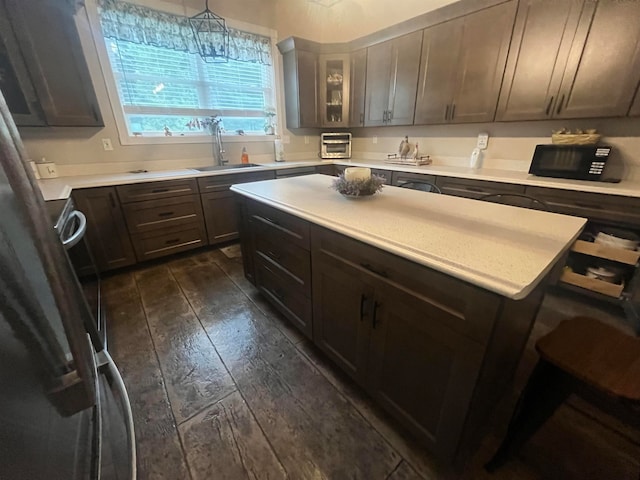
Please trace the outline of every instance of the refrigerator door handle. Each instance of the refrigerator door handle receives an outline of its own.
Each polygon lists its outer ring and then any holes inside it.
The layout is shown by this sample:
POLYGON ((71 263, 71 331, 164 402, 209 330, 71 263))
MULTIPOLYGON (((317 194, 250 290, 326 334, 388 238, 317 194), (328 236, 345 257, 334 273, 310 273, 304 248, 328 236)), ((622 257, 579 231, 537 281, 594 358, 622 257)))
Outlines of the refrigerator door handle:
POLYGON ((77 217, 80 223, 77 230, 68 238, 63 240, 63 245, 66 250, 68 250, 77 244, 82 238, 86 232, 87 225, 87 221, 85 215, 81 211, 75 210, 71 212, 68 218, 70 220, 75 217, 77 217))
POLYGON ((135 433, 133 417, 131 406, 123 379, 108 351, 104 350, 97 353, 98 363, 98 372, 107 375, 113 380, 112 385, 115 392, 119 395, 122 400, 123 412, 127 434, 127 441, 129 445, 130 477, 131 480, 136 480, 137 476, 137 464, 135 438, 135 433))

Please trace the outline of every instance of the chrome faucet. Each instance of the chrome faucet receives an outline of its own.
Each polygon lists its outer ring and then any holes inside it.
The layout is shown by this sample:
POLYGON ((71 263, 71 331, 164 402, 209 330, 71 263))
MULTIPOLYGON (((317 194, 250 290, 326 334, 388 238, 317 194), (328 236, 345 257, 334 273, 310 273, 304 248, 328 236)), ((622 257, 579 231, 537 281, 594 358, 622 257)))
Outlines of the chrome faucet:
POLYGON ((216 165, 221 166, 226 165, 229 161, 224 157, 225 152, 222 140, 221 130, 220 125, 221 119, 215 116, 211 117, 211 121, 210 126, 213 139, 212 141, 213 145, 213 157, 216 165))

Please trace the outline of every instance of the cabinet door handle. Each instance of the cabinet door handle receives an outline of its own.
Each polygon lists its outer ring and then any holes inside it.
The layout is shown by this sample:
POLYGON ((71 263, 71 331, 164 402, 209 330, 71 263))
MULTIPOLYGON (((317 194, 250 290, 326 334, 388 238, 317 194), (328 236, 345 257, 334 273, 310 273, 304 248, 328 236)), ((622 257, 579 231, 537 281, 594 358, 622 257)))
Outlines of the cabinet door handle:
POLYGON ((455 111, 456 107, 455 103, 453 103, 451 109, 451 115, 450 120, 453 120, 455 116, 455 111))
POLYGON ((376 328, 378 324, 377 315, 378 309, 381 305, 376 301, 375 300, 373 304, 372 321, 372 328, 374 329, 376 328))
POLYGON ((563 107, 563 103, 565 98, 565 94, 562 95, 557 107, 556 114, 560 114, 561 111, 563 107))
POLYGON ((386 109, 383 113, 383 123, 387 123, 387 111, 386 109))
POLYGON ((482 188, 478 187, 466 186, 465 189, 469 191, 481 193, 486 193, 482 188))
POLYGON ((449 107, 448 103, 445 108, 445 112, 444 119, 445 121, 448 120, 449 114, 450 105, 449 107))
POLYGON ((360 125, 364 125, 364 113, 360 113, 360 125))
POLYGON ((360 265, 367 270, 371 272, 384 278, 389 278, 389 275, 383 270, 379 270, 375 268, 371 265, 367 263, 361 263, 360 265))
POLYGON ((112 192, 109 192, 109 196, 110 202, 112 208, 116 208, 116 204, 114 196, 112 192))
POLYGON ((549 116, 550 114, 550 113, 554 98, 554 96, 551 96, 548 103, 547 107, 545 111, 546 116, 549 116))
POLYGON ((169 192, 169 189, 167 188, 161 188, 157 189, 154 189, 150 192, 153 193, 162 193, 169 192))
POLYGON ((365 305, 367 301, 367 298, 365 294, 363 294, 365 293, 361 294, 360 307, 360 321, 363 321, 365 313, 364 312, 365 305))
POLYGON ((393 118, 393 110, 389 110, 388 113, 387 118, 388 116, 388 121, 390 122, 393 118))
POLYGON ((174 212, 172 211, 168 212, 162 212, 157 215, 160 217, 168 217, 174 215, 174 212))

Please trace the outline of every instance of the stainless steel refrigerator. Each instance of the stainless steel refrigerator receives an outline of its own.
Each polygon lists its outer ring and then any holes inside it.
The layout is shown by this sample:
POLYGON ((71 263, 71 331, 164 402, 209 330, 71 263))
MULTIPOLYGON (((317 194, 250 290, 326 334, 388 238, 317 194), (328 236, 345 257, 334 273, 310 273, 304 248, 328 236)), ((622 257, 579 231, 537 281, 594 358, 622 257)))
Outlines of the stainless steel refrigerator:
POLYGON ((91 314, 69 260, 45 210, 43 199, 28 164, 26 154, 3 97, 0 92, 0 479, 5 480, 85 480, 135 480, 135 443, 131 411, 122 379, 108 352, 90 338, 91 314))

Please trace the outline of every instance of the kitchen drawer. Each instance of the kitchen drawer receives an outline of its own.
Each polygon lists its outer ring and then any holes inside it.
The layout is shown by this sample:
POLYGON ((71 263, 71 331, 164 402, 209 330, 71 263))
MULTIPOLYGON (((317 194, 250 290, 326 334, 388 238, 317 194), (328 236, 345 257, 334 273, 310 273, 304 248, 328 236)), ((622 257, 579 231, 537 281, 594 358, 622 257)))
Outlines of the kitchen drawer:
POLYGON ((544 201, 549 207, 551 211, 571 215, 602 221, 607 223, 626 224, 634 226, 640 226, 640 199, 628 197, 554 189, 538 187, 526 187, 526 194, 544 201))
POLYGON ((455 178, 451 177, 438 177, 436 184, 441 190, 443 194, 468 198, 477 199, 489 194, 525 194, 525 187, 521 185, 497 182, 493 182, 455 178))
POLYGON ((392 183, 392 176, 393 172, 392 170, 380 169, 371 169, 371 173, 384 178, 385 179, 384 184, 387 185, 391 185, 392 183))
POLYGON ((230 174, 216 175, 198 178, 198 184, 201 193, 205 193, 217 191, 224 191, 229 189, 231 185, 250 182, 275 179, 275 175, 273 171, 261 171, 257 172, 237 173, 230 174))
MULTIPOLYGON (((322 256, 328 255, 344 263, 346 268, 353 267, 377 279, 383 283, 388 283, 427 302, 436 302, 437 308, 447 310, 450 315, 438 317, 439 321, 454 319, 445 326, 476 341, 485 341, 490 335, 500 302, 500 297, 497 295, 426 267, 415 263, 361 242, 318 226, 313 225, 311 231, 313 265, 322 256)), ((435 321, 436 319, 425 318, 425 321, 435 321)))
POLYGON ((248 215, 257 236, 269 235, 269 238, 273 240, 273 243, 282 244, 291 243, 309 251, 309 223, 294 216, 279 210, 257 202, 249 202, 248 207, 248 215))
POLYGON ((327 164, 329 165, 320 165, 316 167, 316 172, 320 174, 328 175, 333 176, 337 176, 338 174, 337 169, 336 171, 336 166, 332 164, 327 164))
POLYGON ((299 167, 280 169, 275 170, 275 174, 276 178, 283 178, 299 176, 315 174, 316 172, 316 166, 311 166, 309 167, 299 167))
POLYGON ((273 264, 276 269, 280 272, 282 277, 288 279, 292 289, 296 290, 308 297, 311 293, 311 279, 310 252, 296 245, 281 242, 279 236, 274 234, 273 230, 264 227, 261 232, 257 234, 255 239, 256 253, 261 257, 261 261, 265 261, 273 264))
POLYGON ((415 181, 420 182, 426 182, 436 184, 436 176, 432 175, 425 174, 413 173, 394 171, 392 177, 391 184, 395 186, 400 186, 406 183, 415 181))
POLYGON ((284 315, 296 325, 308 338, 312 338, 312 307, 311 300, 298 292, 295 288, 292 288, 289 279, 283 277, 281 272, 270 262, 259 256, 256 256, 256 284, 259 289, 274 305, 284 315))
POLYGON ((202 222, 194 222, 192 224, 160 229, 134 235, 131 238, 138 261, 143 261, 153 259, 203 246, 207 244, 206 238, 206 231, 202 222))
POLYGON ((198 193, 197 179, 191 178, 186 179, 172 180, 128 185, 116 186, 121 203, 126 203, 151 200, 198 193))
POLYGON ((196 194, 148 201, 130 203, 123 206, 124 213, 129 231, 132 234, 140 233, 167 227, 171 227, 188 224, 202 219, 202 208, 200 200, 200 196, 196 194))

